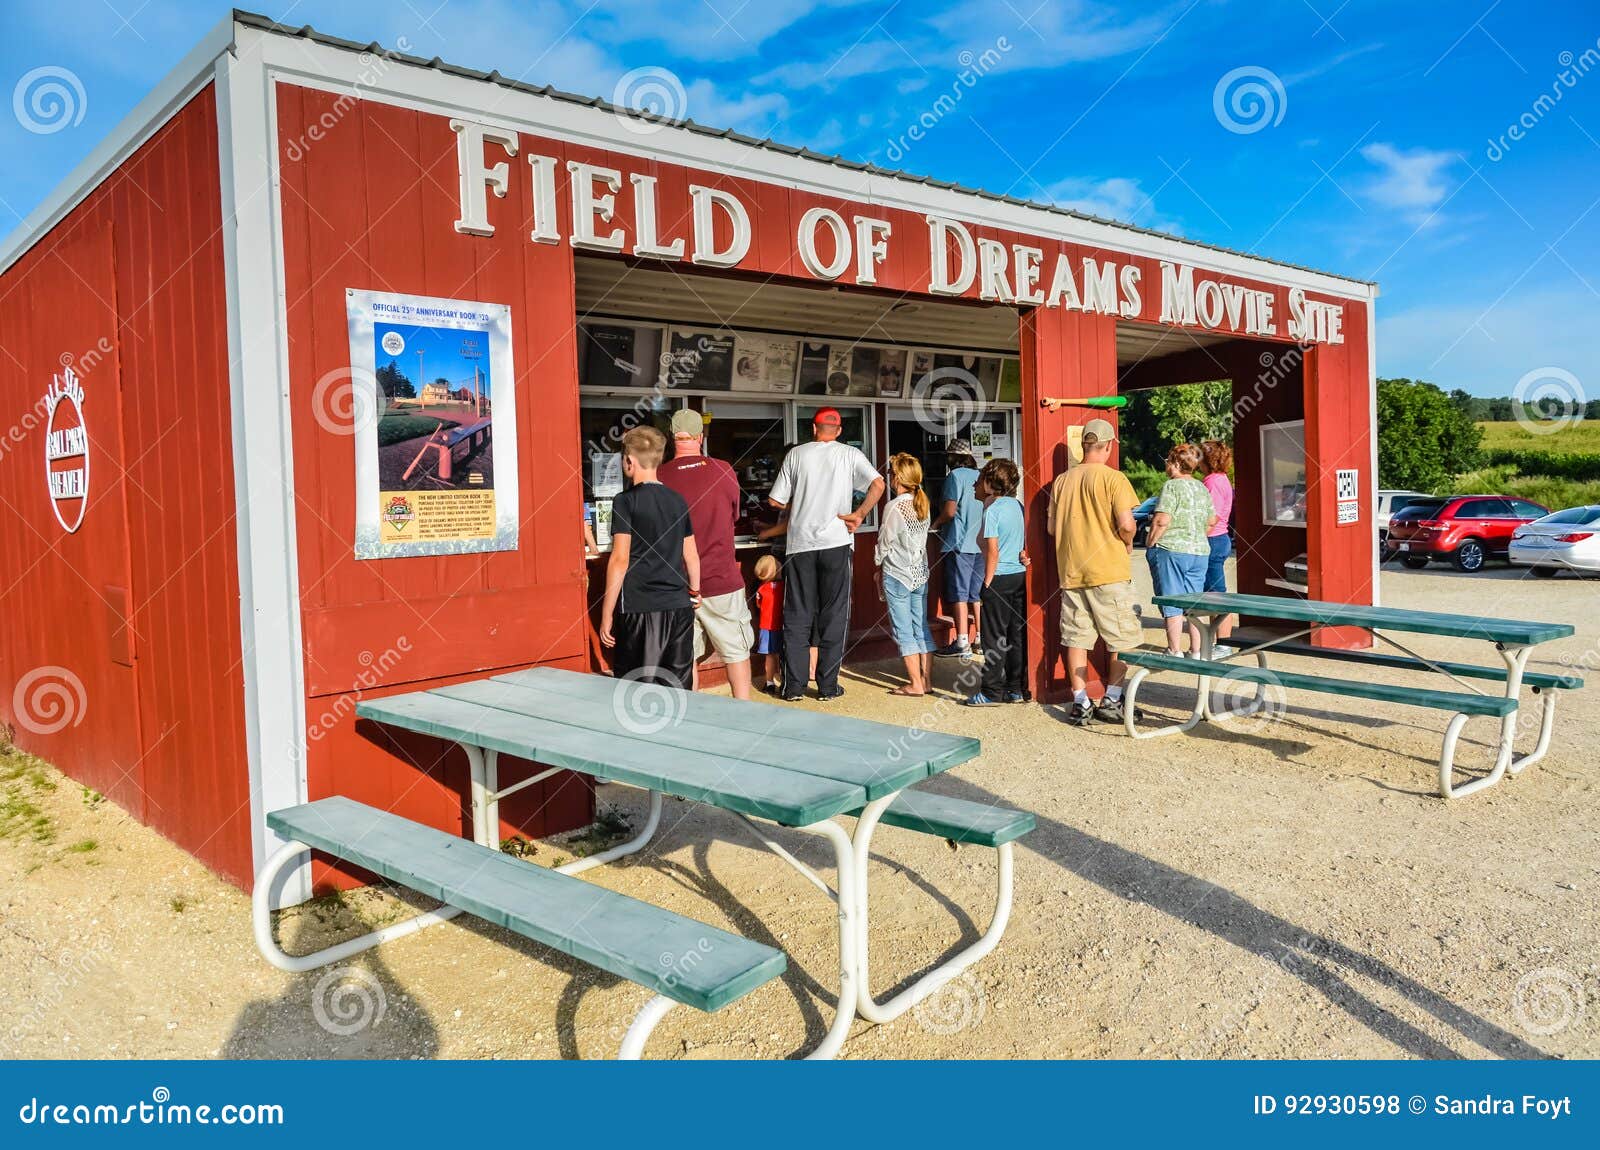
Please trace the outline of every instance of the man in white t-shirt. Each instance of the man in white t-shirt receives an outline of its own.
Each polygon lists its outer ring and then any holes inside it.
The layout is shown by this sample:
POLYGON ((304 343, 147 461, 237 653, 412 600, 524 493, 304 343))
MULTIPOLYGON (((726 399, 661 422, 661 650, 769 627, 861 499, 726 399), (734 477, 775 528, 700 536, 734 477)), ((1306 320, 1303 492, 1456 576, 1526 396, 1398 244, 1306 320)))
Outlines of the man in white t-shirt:
POLYGON ((844 694, 837 684, 849 623, 854 533, 885 490, 885 481, 861 451, 839 440, 843 424, 838 410, 824 406, 813 417, 813 441, 795 446, 785 459, 768 497, 772 505, 787 513, 784 609, 784 676, 782 698, 792 701, 801 698, 809 678, 809 647, 817 646, 816 678, 820 700, 831 700, 844 694), (859 504, 854 501, 857 491, 866 492, 859 504))

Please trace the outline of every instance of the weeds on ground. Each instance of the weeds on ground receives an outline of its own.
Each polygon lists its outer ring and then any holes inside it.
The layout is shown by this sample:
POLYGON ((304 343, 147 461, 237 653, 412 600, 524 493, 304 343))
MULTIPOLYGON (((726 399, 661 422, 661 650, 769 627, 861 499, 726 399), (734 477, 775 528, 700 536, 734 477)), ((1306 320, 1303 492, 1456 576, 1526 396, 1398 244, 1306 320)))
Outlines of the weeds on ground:
POLYGON ((9 731, 0 731, 0 840, 30 841, 39 844, 49 844, 57 833, 53 818, 35 800, 54 791, 56 787, 43 762, 9 745, 9 731))

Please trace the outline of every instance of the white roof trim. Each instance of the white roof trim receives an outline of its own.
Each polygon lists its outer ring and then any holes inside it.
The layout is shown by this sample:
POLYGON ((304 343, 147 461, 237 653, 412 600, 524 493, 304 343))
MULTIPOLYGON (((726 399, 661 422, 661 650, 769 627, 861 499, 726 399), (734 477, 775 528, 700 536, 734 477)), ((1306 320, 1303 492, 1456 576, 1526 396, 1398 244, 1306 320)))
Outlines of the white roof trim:
POLYGON ((232 47, 236 29, 232 14, 222 20, 180 62, 52 192, 48 197, 0 242, 0 272, 4 272, 107 179, 113 171, 163 127, 194 95, 213 80, 215 61, 232 47))

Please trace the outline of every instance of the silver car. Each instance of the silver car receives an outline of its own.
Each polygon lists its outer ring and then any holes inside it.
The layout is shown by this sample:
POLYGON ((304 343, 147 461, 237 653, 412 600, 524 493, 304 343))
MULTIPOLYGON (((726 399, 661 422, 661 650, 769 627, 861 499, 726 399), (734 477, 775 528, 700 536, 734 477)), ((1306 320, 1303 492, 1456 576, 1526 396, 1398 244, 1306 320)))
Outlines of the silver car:
POLYGON ((1509 543, 1508 558, 1513 565, 1529 566, 1535 576, 1552 577, 1561 569, 1577 571, 1600 571, 1600 505, 1589 505, 1558 511, 1517 528, 1509 543))

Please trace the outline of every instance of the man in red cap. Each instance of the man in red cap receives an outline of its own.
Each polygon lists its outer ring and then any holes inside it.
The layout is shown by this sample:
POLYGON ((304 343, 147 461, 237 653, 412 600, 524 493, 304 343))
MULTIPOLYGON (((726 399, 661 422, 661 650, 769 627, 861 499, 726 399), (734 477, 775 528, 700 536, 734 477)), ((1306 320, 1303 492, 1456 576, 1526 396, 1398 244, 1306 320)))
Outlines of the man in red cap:
POLYGON ((819 699, 830 700, 844 694, 838 684, 849 620, 854 533, 885 490, 884 480, 861 450, 839 440, 843 423, 837 409, 823 406, 813 416, 813 441, 793 447, 784 461, 768 497, 772 505, 785 512, 787 522, 785 574, 783 699, 801 699, 809 677, 809 647, 818 647, 816 677, 819 699))

